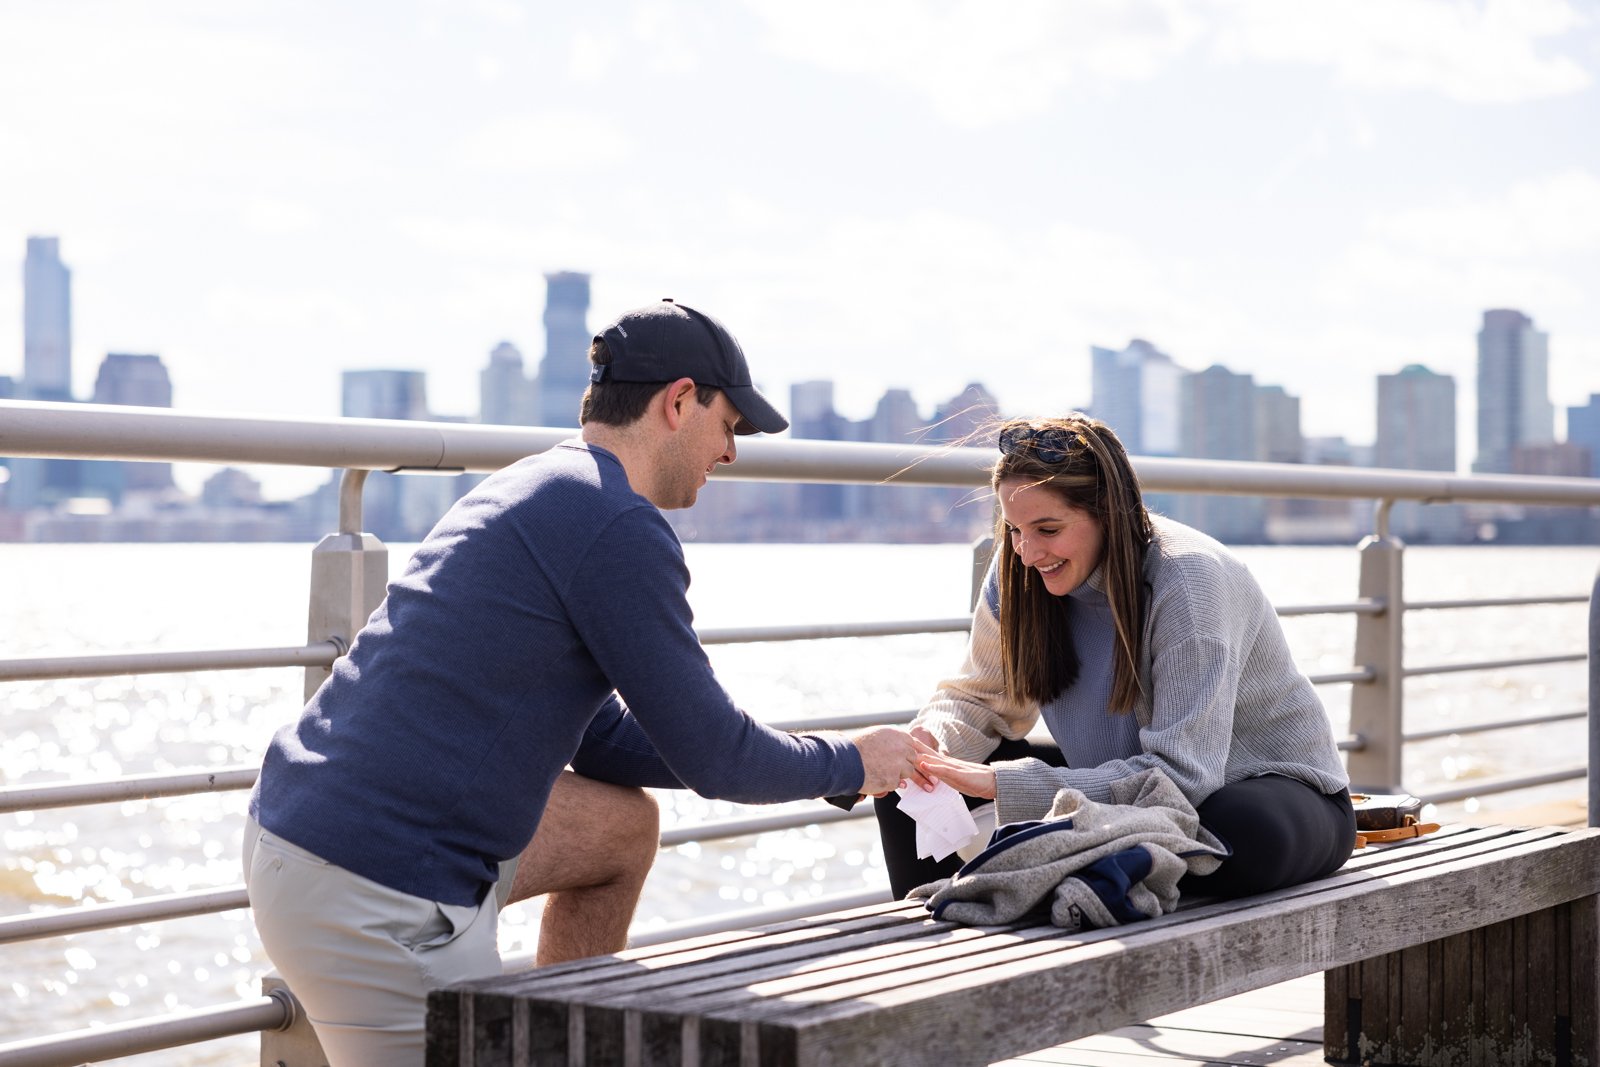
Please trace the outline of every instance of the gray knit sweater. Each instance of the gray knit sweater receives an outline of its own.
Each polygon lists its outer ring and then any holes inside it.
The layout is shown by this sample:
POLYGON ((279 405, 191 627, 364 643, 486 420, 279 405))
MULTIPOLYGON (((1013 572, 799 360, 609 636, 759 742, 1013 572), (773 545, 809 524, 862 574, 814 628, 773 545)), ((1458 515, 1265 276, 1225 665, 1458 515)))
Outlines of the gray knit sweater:
MULTIPOLYGON (((1054 768, 1034 759, 996 762, 998 820, 1001 824, 1044 817, 1060 788, 1070 787, 1099 802, 1111 801, 1110 783, 1147 768, 1159 767, 1196 807, 1223 785, 1266 774, 1283 774, 1330 794, 1349 785, 1325 712, 1309 681, 1295 665, 1273 608, 1245 566, 1219 543, 1192 528, 1158 517, 1144 572, 1149 602, 1140 655, 1142 694, 1133 711, 1139 724, 1140 754, 1090 767, 1054 768)), ((949 755, 982 761, 1002 738, 1021 738, 1039 721, 1040 707, 1015 700, 1004 690, 997 614, 985 597, 976 608, 967 656, 960 674, 943 682, 915 720, 932 731, 949 755)))

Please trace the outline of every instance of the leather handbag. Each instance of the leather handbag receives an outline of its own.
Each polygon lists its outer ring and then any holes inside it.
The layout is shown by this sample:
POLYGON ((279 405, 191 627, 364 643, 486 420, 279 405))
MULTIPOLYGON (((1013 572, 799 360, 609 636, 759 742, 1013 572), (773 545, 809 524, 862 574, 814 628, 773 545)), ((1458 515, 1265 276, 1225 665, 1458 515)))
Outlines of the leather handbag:
POLYGON ((1355 848, 1363 848, 1369 844, 1393 842, 1413 838, 1436 831, 1441 827, 1439 823, 1424 823, 1419 820, 1423 801, 1409 794, 1373 794, 1351 793, 1351 799, 1355 814, 1357 832, 1355 848))

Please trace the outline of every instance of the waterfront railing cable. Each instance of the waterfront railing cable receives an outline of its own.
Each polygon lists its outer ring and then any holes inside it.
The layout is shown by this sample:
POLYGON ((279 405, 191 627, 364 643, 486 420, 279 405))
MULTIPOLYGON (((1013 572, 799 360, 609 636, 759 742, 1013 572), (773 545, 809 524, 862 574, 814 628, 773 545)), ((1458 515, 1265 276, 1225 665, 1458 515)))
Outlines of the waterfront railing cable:
MULTIPOLYGON (((383 547, 361 528, 361 498, 366 471, 489 471, 565 440, 572 430, 336 419, 283 419, 106 406, 0 401, 0 456, 311 466, 346 470, 340 496, 340 531, 318 546, 313 564, 312 639, 300 646, 0 659, 0 682, 200 671, 295 667, 306 670, 308 691, 321 681, 382 594, 383 547), (374 582, 350 582, 360 599, 329 604, 315 586, 330 573, 374 575, 374 582)), ((1135 463, 1147 491, 1375 500, 1377 533, 1362 543, 1361 595, 1340 603, 1279 606, 1279 616, 1350 615, 1357 619, 1356 660, 1349 670, 1312 674, 1314 684, 1352 687, 1351 732, 1337 743, 1349 756, 1352 777, 1362 785, 1401 787, 1400 758, 1404 743, 1590 719, 1592 752, 1599 750, 1593 687, 1588 708, 1421 731, 1404 730, 1404 681, 1430 675, 1583 662, 1589 653, 1577 652, 1417 666, 1405 663, 1402 620, 1406 613, 1590 603, 1592 632, 1600 633, 1594 594, 1405 602, 1400 594, 1402 546, 1387 534, 1388 507, 1398 500, 1600 507, 1600 480, 1482 476, 1139 457, 1135 463)), ((747 480, 980 487, 987 483, 988 450, 785 440, 742 441, 740 463, 718 475, 747 480)), ((279 988, 256 999, 0 1045, 0 1067, 48 1067, 135 1054, 238 1034, 281 1029, 295 1020, 293 998, 279 988)), ((250 789, 257 767, 229 766, 81 781, 0 787, 0 814, 250 789)), ((243 885, 0 916, 0 944, 246 908, 243 885)), ((958 618, 705 629, 700 636, 706 645, 867 638, 966 631, 971 620, 958 618)), ((877 901, 883 890, 862 890, 650 928, 633 935, 633 944, 650 944, 877 901)), ((664 830, 662 848, 871 817, 869 807, 850 812, 821 808, 717 820, 664 830)), ((1423 800, 1436 804, 1584 778, 1588 768, 1577 765, 1424 793, 1423 800)), ((848 729, 910 719, 908 709, 773 721, 781 729, 848 729)), ((1589 812, 1600 811, 1591 779, 1589 812)))

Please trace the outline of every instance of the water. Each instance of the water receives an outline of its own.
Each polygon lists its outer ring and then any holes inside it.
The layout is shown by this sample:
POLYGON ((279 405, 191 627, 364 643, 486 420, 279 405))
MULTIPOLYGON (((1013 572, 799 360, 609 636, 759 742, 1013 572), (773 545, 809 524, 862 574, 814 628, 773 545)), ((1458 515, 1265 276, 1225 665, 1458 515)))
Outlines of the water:
MULTIPOLYGON (((310 551, 299 545, 7 545, 0 549, 0 657, 131 650, 285 646, 303 641, 310 551)), ((272 732, 300 710, 301 672, 277 669, 0 685, 0 781, 8 785, 256 762, 272 732)), ((0 1042, 254 996, 266 965, 246 912, 0 946, 0 1042)), ((244 795, 233 793, 0 816, 5 861, 0 873, 0 915, 235 884, 244 795)), ((970 566, 964 546, 845 546, 689 545, 693 603, 701 626, 955 616, 966 611, 970 566)), ((961 634, 713 647, 717 673, 743 706, 764 717, 792 718, 838 711, 912 710, 961 659, 961 634)), ((650 877, 636 921, 647 925, 885 884, 871 822, 665 850, 650 877)), ((1414 600, 1586 592, 1600 562, 1597 548, 1437 548, 1407 550, 1407 596, 1414 600)), ((1584 650, 1587 609, 1575 605, 1413 614, 1407 621, 1409 663, 1415 665, 1584 650)), ((1587 673, 1581 664, 1432 676, 1408 682, 1408 728, 1416 730, 1584 707, 1587 673)), ((1587 743, 1582 721, 1531 730, 1447 738, 1408 748, 1405 779, 1413 790, 1583 762, 1587 743)), ((1263 547, 1239 551, 1277 603, 1345 602, 1355 597, 1357 556, 1350 548, 1263 547)), ((1291 646, 1308 674, 1348 670, 1352 660, 1353 616, 1285 619, 1291 646)), ((129 1064, 237 1065, 255 1062, 253 1035, 127 1060, 129 1064)), ((665 825, 735 815, 733 806, 673 792, 662 795, 665 825)), ((521 904, 503 916, 502 949, 531 950, 537 914, 521 904)), ((1578 794, 1580 783, 1483 800, 1483 810, 1578 794)), ((1349 686, 1321 688, 1337 733, 1346 729, 1349 686)), ((409 546, 391 546, 391 568, 401 567, 409 546)))

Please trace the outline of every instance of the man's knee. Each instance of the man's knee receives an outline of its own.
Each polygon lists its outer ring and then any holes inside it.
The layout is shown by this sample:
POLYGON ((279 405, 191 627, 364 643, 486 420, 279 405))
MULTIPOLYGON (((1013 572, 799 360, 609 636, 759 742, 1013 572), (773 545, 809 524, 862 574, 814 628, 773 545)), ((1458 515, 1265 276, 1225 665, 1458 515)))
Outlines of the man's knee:
POLYGON ((615 811, 615 842, 633 860, 632 867, 641 863, 644 869, 649 868, 659 848, 660 832, 660 808, 657 799, 643 788, 625 787, 621 791, 615 811))

